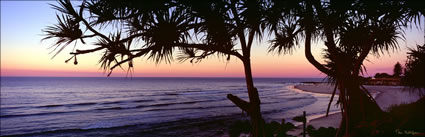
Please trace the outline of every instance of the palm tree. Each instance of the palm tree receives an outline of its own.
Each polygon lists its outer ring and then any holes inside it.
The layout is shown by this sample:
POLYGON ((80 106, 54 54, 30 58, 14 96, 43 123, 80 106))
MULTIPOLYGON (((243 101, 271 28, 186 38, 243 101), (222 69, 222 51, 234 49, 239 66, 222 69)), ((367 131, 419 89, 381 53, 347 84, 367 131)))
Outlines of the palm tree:
POLYGON ((99 60, 101 67, 107 71, 109 76, 116 67, 122 67, 127 64, 128 72, 132 71, 134 58, 145 56, 157 63, 169 63, 173 60, 175 51, 181 52, 176 58, 181 61, 190 60, 193 64, 213 55, 222 56, 229 60, 231 56, 240 59, 243 63, 247 88, 249 97, 249 102, 230 94, 227 97, 240 108, 250 115, 253 128, 252 136, 264 136, 263 129, 264 121, 261 116, 260 103, 258 92, 254 85, 251 70, 251 48, 255 38, 261 39, 265 26, 263 22, 265 9, 268 4, 261 0, 254 1, 250 0, 224 0, 208 1, 186 0, 158 0, 154 1, 146 0, 131 0, 127 1, 101 0, 83 1, 78 5, 74 5, 68 0, 58 0, 59 6, 52 5, 54 9, 60 11, 62 15, 58 17, 58 24, 48 27, 44 31, 46 35, 45 39, 55 38, 57 40, 53 45, 56 55, 72 43, 76 43, 80 41, 85 44, 86 39, 96 40, 92 49, 74 50, 70 53, 71 57, 66 62, 73 59, 77 65, 77 56, 97 52, 103 52, 103 56, 99 60))
MULTIPOLYGON (((283 52, 292 50, 302 39, 304 41, 305 55, 308 61, 317 69, 328 76, 328 78, 336 87, 339 91, 339 97, 337 102, 341 107, 343 117, 338 136, 366 136, 371 133, 361 133, 360 126, 371 123, 382 118, 383 113, 370 94, 361 84, 360 76, 365 69, 362 65, 367 56, 371 54, 378 56, 386 51, 397 49, 398 45, 396 41, 402 37, 402 28, 407 26, 407 22, 417 18, 420 13, 418 9, 409 5, 416 5, 409 1, 365 1, 361 0, 347 1, 306 1, 302 0, 294 1, 279 1, 275 0, 269 12, 272 16, 267 19, 275 35, 275 39, 271 41, 270 51, 274 51, 283 52), (311 52, 311 40, 319 40, 323 42, 326 48, 324 51, 325 64, 319 63, 314 57, 311 52)), ((334 90, 330 103, 331 103, 336 90, 334 90)))

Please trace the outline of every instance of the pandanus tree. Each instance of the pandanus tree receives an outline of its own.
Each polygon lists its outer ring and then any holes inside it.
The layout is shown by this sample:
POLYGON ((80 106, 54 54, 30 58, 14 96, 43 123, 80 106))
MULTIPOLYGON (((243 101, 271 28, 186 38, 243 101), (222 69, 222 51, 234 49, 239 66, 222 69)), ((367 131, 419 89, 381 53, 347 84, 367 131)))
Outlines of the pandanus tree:
POLYGON ((339 97, 337 101, 340 104, 342 113, 342 121, 337 136, 368 136, 377 132, 370 132, 364 133, 361 127, 365 127, 382 118, 384 114, 367 89, 363 87, 359 76, 366 70, 363 64, 364 60, 370 55, 378 56, 398 48, 397 40, 403 38, 403 28, 409 24, 408 22, 419 18, 423 13, 423 9, 419 8, 420 3, 416 3, 411 1, 369 1, 365 0, 333 1, 307 0, 285 1, 273 0, 272 5, 268 12, 268 23, 275 37, 271 42, 270 51, 284 52, 291 51, 299 42, 304 41, 305 55, 308 61, 317 69, 328 76, 329 80, 336 86, 328 106, 328 111, 337 88, 339 91, 339 97), (324 47, 323 54, 325 64, 322 64, 313 56, 311 51, 312 41, 323 42, 324 47))
POLYGON ((67 0, 60 0, 58 5, 51 5, 62 14, 57 16, 58 24, 45 28, 46 37, 43 39, 57 39, 53 46, 57 54, 73 43, 81 42, 87 46, 82 49, 78 48, 70 52, 71 56, 66 62, 73 59, 77 65, 77 57, 83 54, 88 54, 96 52, 103 52, 99 62, 107 72, 109 76, 116 67, 127 67, 130 72, 133 67, 133 59, 140 57, 146 57, 158 63, 162 62, 169 63, 175 58, 182 61, 198 62, 209 56, 217 55, 229 59, 236 56, 243 64, 249 101, 245 101, 229 93, 227 97, 241 109, 249 114, 251 119, 253 136, 263 136, 263 121, 260 109, 260 100, 258 92, 254 85, 251 68, 251 48, 256 37, 260 40, 265 28, 263 21, 265 8, 267 4, 260 0, 219 0, 209 1, 187 0, 128 0, 124 1, 108 0, 97 0, 74 2, 67 0), (96 41, 90 44, 85 41, 96 41), (175 52, 181 53, 175 56, 175 52))
POLYGON ((409 49, 404 71, 404 76, 402 79, 402 84, 410 87, 414 90, 418 90, 420 96, 424 97, 425 95, 424 93, 425 83, 425 44, 423 45, 417 45, 416 49, 409 49))

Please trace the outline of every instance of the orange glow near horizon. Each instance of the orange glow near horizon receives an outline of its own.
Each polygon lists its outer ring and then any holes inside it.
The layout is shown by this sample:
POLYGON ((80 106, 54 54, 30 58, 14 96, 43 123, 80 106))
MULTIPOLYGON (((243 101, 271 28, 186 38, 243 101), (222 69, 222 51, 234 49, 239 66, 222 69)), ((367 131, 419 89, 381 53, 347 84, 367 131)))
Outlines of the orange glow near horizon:
MULTIPOLYGON (((51 60, 53 54, 49 54, 49 50, 45 48, 34 48, 34 50, 28 51, 22 51, 22 49, 16 49, 2 50, 1 67, 1 76, 72 76, 103 77, 107 76, 97 63, 101 53, 96 53, 88 55, 82 55, 78 56, 78 65, 74 65, 72 61, 65 63, 63 62, 71 56, 66 53, 70 51, 65 51, 51 60)), ((230 61, 226 61, 220 58, 215 57, 211 57, 193 65, 187 61, 182 63, 175 61, 170 64, 161 63, 157 64, 145 58, 137 58, 134 62, 134 73, 130 76, 141 77, 244 77, 244 72, 243 65, 236 57, 232 57, 230 61)), ((252 58, 252 69, 254 77, 323 77, 320 73, 311 66, 304 58, 302 54, 285 55, 279 56, 267 53, 266 46, 258 46, 253 49, 252 58)), ((115 76, 119 77, 126 76, 126 72, 119 68, 116 68, 111 76, 115 76)), ((43 41, 42 45, 36 45, 31 47, 47 47, 43 41)), ((124 70, 128 69, 124 64, 124 70)), ((301 48, 297 50, 301 52, 301 48)))
MULTIPOLYGON (((82 55, 78 57, 79 65, 73 65, 72 60, 67 64, 63 62, 68 58, 66 51, 53 59, 51 59, 52 54, 48 54, 48 49, 40 49, 28 53, 16 54, 19 51, 10 51, 6 52, 2 51, 1 66, 1 76, 39 76, 80 77, 106 77, 104 70, 99 68, 97 62, 100 57, 100 54, 82 55)), ((229 61, 225 61, 214 57, 204 60, 200 63, 192 64, 188 62, 180 63, 175 61, 170 64, 156 64, 150 60, 143 58, 139 58, 135 59, 134 72, 128 76, 139 77, 244 77, 244 70, 241 62, 234 57, 229 61)), ((257 51, 253 51, 252 64, 252 72, 254 77, 323 77, 325 76, 315 69, 304 57, 302 48, 298 49, 291 55, 274 55, 271 53, 267 53, 265 48, 260 48, 256 47, 257 51)), ((394 56, 385 55, 379 58, 370 56, 371 62, 364 62, 368 69, 367 76, 372 76, 377 72, 382 72, 391 73, 392 67, 397 61, 403 64, 405 60, 399 60, 402 55, 394 56)), ((121 68, 116 68, 111 76, 116 77, 124 77, 128 75, 121 68)), ((320 48, 314 48, 314 52, 316 58, 320 59, 320 48)), ((124 70, 128 68, 124 66, 124 70)))
MULTIPOLYGON (((56 22, 55 10, 50 7, 46 2, 39 1, 34 2, 1 1, 1 72, 1 76, 62 76, 66 77, 71 76, 105 77, 107 76, 97 63, 102 53, 93 53, 89 55, 82 55, 78 56, 78 65, 73 65, 72 60, 67 64, 63 62, 71 56, 68 53, 73 49, 73 44, 69 45, 65 50, 53 59, 50 58, 54 55, 48 53, 53 49, 48 49, 54 41, 50 40, 39 42, 42 38, 42 29, 56 22)), ((233 56, 230 61, 215 57, 211 57, 199 63, 193 64, 188 62, 180 63, 176 60, 170 64, 156 64, 145 58, 138 58, 134 60, 134 73, 130 76, 139 77, 244 77, 244 69, 242 63, 233 56)), ((252 72, 254 77, 325 77, 305 59, 302 45, 291 54, 279 56, 273 53, 267 53, 267 48, 269 45, 267 38, 260 43, 255 42, 252 49, 252 72)), ((378 72, 384 72, 392 74, 392 69, 395 63, 400 62, 403 66, 407 55, 407 47, 413 48, 414 45, 423 43, 423 28, 406 30, 406 41, 399 41, 400 49, 386 53, 378 58, 372 55, 368 56, 368 61, 363 62, 368 70, 365 76, 372 76, 378 72)), ((323 44, 317 44, 312 47, 313 54, 318 61, 323 63, 322 52, 324 47, 323 44)), ((126 76, 126 72, 117 67, 112 75, 117 77, 126 76)), ((81 45, 77 44, 77 48, 91 48, 90 41, 88 45, 81 45)), ((423 18, 420 21, 425 22, 423 18)))
MULTIPOLYGON (((59 56, 51 60, 48 54, 38 54, 38 57, 29 59, 25 57, 8 57, 8 53, 5 53, 6 56, 2 57, 1 76, 91 76, 106 76, 96 63, 99 56, 93 55, 83 55, 78 58, 79 65, 73 65, 72 61, 67 64, 63 61, 68 58, 64 56, 59 56), (12 60, 9 58, 15 58, 12 60)), ((234 57, 229 61, 223 61, 213 57, 213 58, 204 60, 200 63, 192 64, 188 62, 178 63, 175 61, 170 64, 156 64, 149 60, 143 58, 135 60, 133 76, 140 77, 244 77, 242 63, 234 57)), ((299 61, 294 59, 290 60, 285 60, 286 57, 278 56, 260 56, 260 57, 252 59, 252 67, 253 75, 259 77, 311 77, 311 75, 316 75, 320 72, 306 73, 302 73, 297 69, 293 68, 302 68, 303 72, 314 69, 309 68, 307 62, 299 61)), ((126 76, 126 72, 117 67, 112 75, 113 76, 126 76)), ((124 70, 128 69, 124 66, 124 70)), ((31 55, 29 53, 25 55, 31 55)))
MULTIPOLYGON (((46 42, 16 44, 2 43, 1 60, 1 76, 35 76, 88 77, 106 77, 104 70, 99 68, 101 66, 97 63, 102 53, 96 53, 78 56, 78 65, 74 65, 72 60, 68 63, 63 62, 70 57, 69 52, 70 48, 52 59, 53 54, 49 53, 50 49, 46 49, 52 43, 46 42), (12 47, 5 50, 4 46, 12 47)), ((136 58, 134 61, 134 73, 127 76, 140 77, 244 77, 244 71, 242 63, 236 57, 232 57, 230 61, 225 61, 223 58, 211 57, 193 65, 187 61, 182 63, 175 61, 170 64, 161 63, 157 64, 145 58, 136 58)), ((254 77, 325 77, 307 61, 304 56, 302 45, 291 54, 283 55, 278 55, 274 53, 267 53, 267 43, 260 45, 254 45, 252 51, 252 72, 254 77)), ((367 72, 364 76, 372 76, 376 73, 385 72, 391 74, 393 65, 397 62, 404 64, 407 54, 406 55, 407 47, 402 47, 398 50, 377 57, 370 55, 364 63, 367 68, 367 72)), ((312 51, 317 60, 323 63, 321 58, 323 45, 318 44, 313 47, 312 51)), ((124 77, 128 74, 120 68, 116 68, 111 76, 116 77, 124 77)), ((124 64, 124 70, 128 69, 124 64)))

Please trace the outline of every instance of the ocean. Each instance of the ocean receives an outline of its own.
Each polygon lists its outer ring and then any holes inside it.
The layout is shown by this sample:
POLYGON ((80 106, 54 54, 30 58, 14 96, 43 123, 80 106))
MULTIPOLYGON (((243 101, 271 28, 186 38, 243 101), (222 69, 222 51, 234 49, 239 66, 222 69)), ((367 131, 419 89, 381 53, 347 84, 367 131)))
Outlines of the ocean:
MULTIPOLYGON (((225 136, 231 123, 240 120, 249 120, 248 116, 226 98, 226 94, 232 94, 248 101, 245 81, 244 78, 125 78, 103 77, 1 77, 1 91, 0 132, 1 136, 95 136, 194 136, 225 136)), ((255 78, 254 83, 258 90, 261 101, 261 110, 265 121, 279 121, 283 118, 289 120, 296 116, 301 115, 303 111, 307 111, 308 117, 325 113, 329 99, 329 95, 314 94, 293 90, 291 86, 304 82, 322 82, 323 78, 255 78)), ((339 110, 333 107, 331 111, 339 110)))

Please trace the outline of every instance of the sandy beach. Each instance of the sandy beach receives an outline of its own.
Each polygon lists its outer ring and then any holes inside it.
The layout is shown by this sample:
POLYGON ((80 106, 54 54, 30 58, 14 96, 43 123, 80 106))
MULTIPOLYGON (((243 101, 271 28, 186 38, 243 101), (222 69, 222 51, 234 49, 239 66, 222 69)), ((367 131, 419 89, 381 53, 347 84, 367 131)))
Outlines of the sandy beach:
MULTIPOLYGON (((366 85, 365 88, 369 90, 374 97, 379 106, 385 111, 389 109, 393 105, 409 103, 414 102, 421 98, 416 94, 408 92, 408 89, 402 86, 376 86, 366 85)), ((331 114, 327 117, 325 116, 313 119, 308 120, 308 125, 311 125, 316 128, 323 127, 331 127, 338 128, 341 121, 341 113, 334 113, 336 114, 331 114)), ((305 83, 303 84, 295 85, 294 88, 307 92, 317 93, 324 94, 332 94, 334 87, 329 84, 325 83, 305 83)), ((302 128, 300 128, 290 133, 294 135, 298 135, 302 130, 302 128)), ((325 109, 327 108, 322 108, 325 109)))

